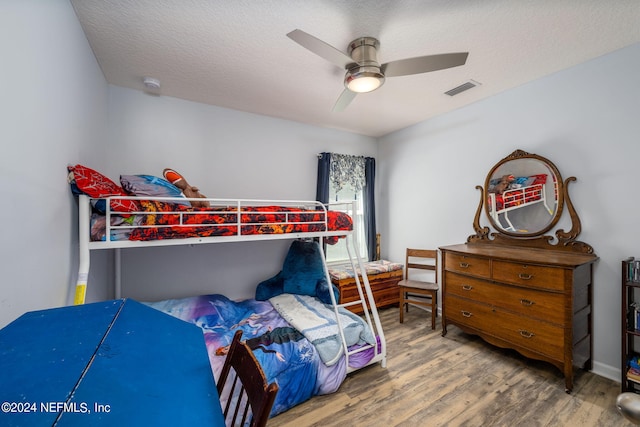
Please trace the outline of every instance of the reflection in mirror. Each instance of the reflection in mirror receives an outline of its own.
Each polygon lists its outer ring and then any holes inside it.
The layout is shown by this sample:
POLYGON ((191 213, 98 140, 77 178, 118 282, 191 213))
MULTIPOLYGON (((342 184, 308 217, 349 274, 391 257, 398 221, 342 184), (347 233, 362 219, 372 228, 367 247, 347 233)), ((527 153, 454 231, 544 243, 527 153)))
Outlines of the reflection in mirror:
POLYGON ((496 229, 508 234, 523 235, 536 235, 549 229, 557 220, 557 215, 561 194, 558 184, 561 178, 554 166, 543 158, 533 155, 529 155, 518 158, 505 159, 494 167, 487 177, 485 185, 487 191, 486 210, 490 220, 496 229))

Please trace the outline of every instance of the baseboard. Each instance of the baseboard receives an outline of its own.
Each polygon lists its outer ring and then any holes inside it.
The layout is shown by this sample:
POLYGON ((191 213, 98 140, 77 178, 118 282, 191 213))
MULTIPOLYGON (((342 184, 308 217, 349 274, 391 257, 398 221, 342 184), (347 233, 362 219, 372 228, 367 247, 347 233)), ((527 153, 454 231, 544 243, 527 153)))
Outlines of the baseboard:
POLYGON ((621 371, 619 368, 597 362, 594 362, 592 372, 597 375, 601 376, 616 382, 620 383, 621 379, 621 371))

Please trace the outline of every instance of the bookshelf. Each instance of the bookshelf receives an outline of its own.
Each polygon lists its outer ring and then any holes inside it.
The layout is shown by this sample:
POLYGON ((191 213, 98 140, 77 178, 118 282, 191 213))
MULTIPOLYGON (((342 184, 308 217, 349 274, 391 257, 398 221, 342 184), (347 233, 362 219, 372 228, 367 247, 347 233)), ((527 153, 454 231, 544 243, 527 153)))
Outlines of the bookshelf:
POLYGON ((622 261, 622 270, 621 274, 622 282, 622 305, 621 309, 622 317, 622 339, 621 388, 622 392, 631 392, 640 393, 640 260, 631 257, 622 261))

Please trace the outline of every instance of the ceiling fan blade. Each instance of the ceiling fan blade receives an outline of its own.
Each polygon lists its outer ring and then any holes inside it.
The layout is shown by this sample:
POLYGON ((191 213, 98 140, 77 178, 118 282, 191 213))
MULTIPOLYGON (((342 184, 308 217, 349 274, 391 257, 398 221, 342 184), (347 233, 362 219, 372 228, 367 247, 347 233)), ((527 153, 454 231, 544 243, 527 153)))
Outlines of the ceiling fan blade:
POLYGON ((385 77, 389 77, 402 76, 423 73, 464 65, 468 56, 468 52, 462 52, 458 53, 453 53, 433 55, 419 57, 393 61, 382 65, 381 70, 385 77))
POLYGON ((334 105, 332 112, 340 112, 344 111, 346 107, 350 104, 352 100, 356 97, 357 93, 351 91, 345 88, 334 105))
POLYGON ((305 48, 334 64, 344 69, 350 64, 354 63, 353 59, 346 54, 321 40, 301 30, 297 29, 287 34, 288 37, 305 48))

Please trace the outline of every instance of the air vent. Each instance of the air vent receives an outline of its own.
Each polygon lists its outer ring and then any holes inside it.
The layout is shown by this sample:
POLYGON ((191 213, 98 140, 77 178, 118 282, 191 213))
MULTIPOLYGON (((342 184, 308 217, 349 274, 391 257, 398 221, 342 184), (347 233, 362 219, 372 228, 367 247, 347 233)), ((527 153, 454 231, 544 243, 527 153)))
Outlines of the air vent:
POLYGON ((479 83, 473 80, 471 80, 450 90, 444 93, 450 96, 453 96, 470 89, 480 84, 481 83, 479 83))

